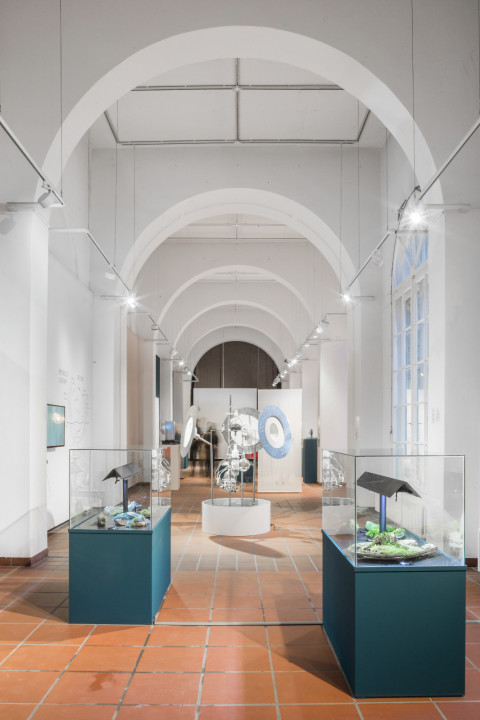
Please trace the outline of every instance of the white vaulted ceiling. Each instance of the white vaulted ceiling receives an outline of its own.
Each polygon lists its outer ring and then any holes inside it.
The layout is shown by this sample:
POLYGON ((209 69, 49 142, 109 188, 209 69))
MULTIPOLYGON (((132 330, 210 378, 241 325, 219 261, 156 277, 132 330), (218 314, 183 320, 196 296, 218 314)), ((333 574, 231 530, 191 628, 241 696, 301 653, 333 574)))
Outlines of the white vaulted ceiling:
MULTIPOLYGON (((169 340, 158 339, 158 352, 169 352, 169 345, 175 343, 187 362, 216 330, 231 328, 233 333, 258 332, 286 357, 302 342, 321 315, 330 314, 331 323, 325 334, 327 341, 345 337, 344 312, 339 303, 337 282, 320 253, 305 251, 310 244, 306 237, 291 227, 263 216, 230 212, 198 220, 171 234, 151 256, 137 280, 135 289, 140 306, 130 316, 130 325, 139 336, 147 339, 152 337, 152 317, 169 340), (196 256, 196 273, 189 271, 189 256, 196 256), (291 282, 282 282, 283 275, 271 271, 278 266, 291 282), (229 259, 218 263, 219 254, 229 259), (315 283, 313 277, 322 278, 321 283, 315 283)), ((289 65, 261 60, 231 58, 190 65, 146 80, 121 98, 99 118, 90 130, 91 149, 147 146, 242 145, 298 145, 311 146, 343 144, 366 147, 381 147, 385 140, 385 128, 371 112, 349 93, 326 78, 289 65)), ((95 276, 105 295, 110 293, 102 271, 95 276)))
POLYGON ((289 143, 316 144, 355 143, 359 137, 361 146, 380 146, 385 140, 385 128, 363 105, 343 89, 324 78, 286 64, 255 60, 224 59, 189 66, 152 78, 125 95, 99 118, 91 130, 92 147, 112 147, 116 141, 118 145, 222 144, 289 143))

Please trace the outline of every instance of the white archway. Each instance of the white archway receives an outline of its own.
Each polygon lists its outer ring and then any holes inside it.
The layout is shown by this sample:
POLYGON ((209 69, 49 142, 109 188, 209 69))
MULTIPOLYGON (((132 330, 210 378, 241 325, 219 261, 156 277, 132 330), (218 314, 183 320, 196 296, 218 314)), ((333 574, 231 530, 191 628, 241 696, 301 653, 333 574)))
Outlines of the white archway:
MULTIPOLYGON (((320 251, 330 265, 336 276, 340 277, 339 251, 340 245, 339 238, 327 224, 305 206, 283 195, 255 188, 223 188, 200 194, 174 205, 149 225, 140 235, 129 251, 121 269, 122 277, 127 278, 127 283, 132 287, 141 269, 158 246, 174 233, 188 225, 216 215, 241 213, 262 216, 288 226, 305 237, 320 251)), ((342 245, 342 286, 355 274, 355 267, 346 249, 342 245)))
MULTIPOLYGON (((158 324, 163 326, 164 321, 168 323, 169 314, 175 306, 175 313, 178 313, 178 302, 183 300, 188 294, 195 284, 202 280, 208 280, 212 275, 212 270, 210 269, 187 278, 183 284, 177 287, 175 291, 168 299, 158 316, 156 320, 158 324)), ((296 304, 295 309, 298 315, 301 308, 304 312, 305 316, 312 325, 314 321, 310 307, 298 288, 291 283, 286 279, 273 272, 267 272, 262 269, 262 274, 281 287, 286 300, 289 298, 290 305, 296 304)), ((215 273, 242 272, 254 272, 258 266, 246 265, 240 265, 236 266, 227 266, 215 267, 215 273)), ((252 288, 250 284, 247 291, 251 293, 252 288)), ((222 292, 222 298, 226 298, 224 289, 222 292)), ((231 284, 227 282, 227 286, 231 291, 231 284)), ((239 303, 244 301, 239 297, 239 303)), ((232 299, 231 297, 228 304, 231 304, 232 299)))
POLYGON ((211 331, 218 327, 224 327, 227 320, 229 325, 235 327, 240 325, 255 328, 263 332, 265 336, 280 346, 287 343, 291 349, 295 349, 299 342, 293 335, 291 330, 285 323, 282 317, 274 312, 269 308, 253 302, 245 301, 238 309, 233 306, 226 306, 223 301, 205 308, 190 317, 188 321, 181 327, 173 341, 173 346, 181 350, 190 344, 193 328, 199 335, 193 339, 193 346, 201 335, 211 331), (252 315, 251 311, 255 311, 254 321, 249 322, 247 317, 252 315), (278 342, 283 338, 283 343, 278 342))

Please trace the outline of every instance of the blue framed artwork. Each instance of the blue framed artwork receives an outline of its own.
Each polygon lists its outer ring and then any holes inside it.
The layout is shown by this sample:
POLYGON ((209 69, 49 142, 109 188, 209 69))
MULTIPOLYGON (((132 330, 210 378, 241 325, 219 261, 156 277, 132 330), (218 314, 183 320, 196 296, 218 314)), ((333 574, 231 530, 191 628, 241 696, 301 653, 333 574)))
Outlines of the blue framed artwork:
POLYGON ((63 406, 47 404, 47 448, 60 447, 65 446, 65 407, 63 406))

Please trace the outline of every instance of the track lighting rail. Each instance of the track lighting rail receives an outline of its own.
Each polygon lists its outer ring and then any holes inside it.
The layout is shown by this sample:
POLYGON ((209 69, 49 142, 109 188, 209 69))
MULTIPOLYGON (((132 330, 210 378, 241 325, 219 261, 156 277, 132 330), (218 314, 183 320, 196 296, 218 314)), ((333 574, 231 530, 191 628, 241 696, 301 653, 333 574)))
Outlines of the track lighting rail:
POLYGON ((61 194, 49 180, 31 155, 15 134, 0 113, 0 126, 5 132, 40 178, 44 184, 45 188, 48 188, 57 200, 59 205, 64 206, 65 204, 61 194))

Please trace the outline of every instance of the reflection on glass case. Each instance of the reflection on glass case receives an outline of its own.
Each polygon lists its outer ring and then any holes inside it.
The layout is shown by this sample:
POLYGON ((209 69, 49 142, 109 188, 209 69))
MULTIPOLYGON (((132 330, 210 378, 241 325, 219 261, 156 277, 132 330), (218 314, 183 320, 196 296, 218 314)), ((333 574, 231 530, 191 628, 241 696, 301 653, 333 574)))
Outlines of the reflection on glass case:
POLYGON ((82 449, 70 451, 70 529, 101 532, 112 531, 126 532, 139 531, 151 531, 171 506, 170 479, 170 469, 168 461, 163 457, 161 449, 82 449))
POLYGON ((322 454, 323 488, 323 529, 355 567, 406 566, 431 567, 464 566, 464 457, 460 456, 405 455, 339 452, 324 450, 322 454))

